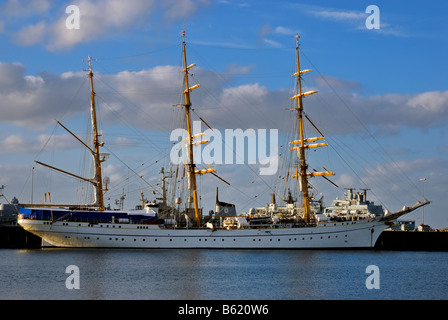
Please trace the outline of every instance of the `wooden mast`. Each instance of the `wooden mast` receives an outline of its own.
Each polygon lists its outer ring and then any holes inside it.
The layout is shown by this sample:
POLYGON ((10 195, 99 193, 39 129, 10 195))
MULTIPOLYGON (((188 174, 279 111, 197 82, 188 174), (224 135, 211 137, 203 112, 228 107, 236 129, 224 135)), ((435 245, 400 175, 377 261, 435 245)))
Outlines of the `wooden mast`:
POLYGON ((195 218, 198 229, 200 227, 201 215, 199 211, 196 178, 196 174, 193 151, 193 138, 191 124, 190 107, 191 109, 190 91, 200 86, 196 85, 190 88, 189 85, 189 81, 188 70, 195 65, 193 64, 187 67, 186 49, 185 38, 185 31, 182 32, 182 40, 184 72, 184 76, 185 84, 186 88, 184 92, 185 103, 184 106, 186 118, 186 122, 188 134, 188 146, 189 156, 188 163, 189 183, 192 191, 193 197, 195 218))
POLYGON ((92 59, 89 55, 87 62, 89 67, 88 74, 90 80, 91 98, 90 108, 91 116, 93 131, 93 145, 94 149, 92 153, 94 160, 94 176, 91 182, 94 186, 95 192, 95 203, 98 207, 100 211, 104 211, 103 187, 102 184, 102 176, 101 163, 105 160, 100 158, 100 154, 99 147, 104 145, 104 143, 99 141, 99 135, 97 125, 97 121, 95 103, 95 94, 93 84, 93 75, 91 63, 92 59))
POLYGON ((311 71, 310 69, 301 71, 300 68, 299 41, 300 36, 296 35, 296 58, 297 72, 291 76, 297 76, 297 94, 289 99, 297 99, 297 107, 290 110, 296 110, 298 114, 299 132, 299 139, 301 139, 289 143, 292 144, 297 144, 299 145, 288 150, 297 150, 298 164, 297 173, 291 176, 300 179, 300 190, 303 195, 304 217, 305 221, 309 221, 311 217, 310 199, 309 190, 308 177, 318 176, 333 175, 335 174, 324 168, 325 172, 307 172, 308 166, 306 159, 306 149, 327 146, 327 143, 307 144, 309 142, 325 139, 322 135, 319 137, 306 139, 304 133, 304 124, 303 119, 304 115, 303 106, 303 97, 316 93, 318 91, 311 91, 302 93, 301 78, 301 74, 311 71))
POLYGON ((299 129, 300 143, 300 147, 298 151, 299 161, 300 180, 301 184, 301 190, 303 194, 304 214, 304 218, 307 222, 310 217, 310 208, 308 188, 308 182, 306 173, 308 167, 305 156, 305 140, 303 126, 303 109, 302 94, 301 81, 300 66, 299 43, 299 35, 296 38, 296 59, 298 78, 298 93, 299 97, 297 99, 298 105, 297 109, 298 113, 299 129))

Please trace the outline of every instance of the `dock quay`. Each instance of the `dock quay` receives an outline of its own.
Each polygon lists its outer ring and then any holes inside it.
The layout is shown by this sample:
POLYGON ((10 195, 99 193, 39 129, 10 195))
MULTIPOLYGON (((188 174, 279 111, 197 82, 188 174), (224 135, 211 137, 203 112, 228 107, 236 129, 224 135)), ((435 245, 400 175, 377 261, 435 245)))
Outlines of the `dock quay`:
POLYGON ((448 229, 441 229, 439 230, 420 231, 414 230, 405 231, 399 230, 386 230, 382 232, 375 245, 375 249, 384 250, 411 251, 448 251, 448 229))
POLYGON ((25 230, 21 227, 17 225, 0 225, 0 248, 11 248, 15 249, 30 248, 41 248, 41 242, 42 244, 41 238, 25 230))

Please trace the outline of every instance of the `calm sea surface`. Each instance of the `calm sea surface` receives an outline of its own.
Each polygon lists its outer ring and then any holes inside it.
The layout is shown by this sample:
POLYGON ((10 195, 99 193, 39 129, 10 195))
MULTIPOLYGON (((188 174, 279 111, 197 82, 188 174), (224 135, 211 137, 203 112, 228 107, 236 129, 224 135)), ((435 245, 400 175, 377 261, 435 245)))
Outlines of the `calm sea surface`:
POLYGON ((0 249, 0 299, 161 299, 165 300, 190 299, 212 300, 221 299, 249 300, 335 299, 448 299, 448 252, 335 251, 255 250, 158 250, 50 249, 21 250, 0 249), (65 271, 70 264, 79 267, 80 289, 66 289, 66 279, 75 275, 65 271), (375 274, 366 273, 366 268, 371 265, 378 266, 379 276, 376 282, 380 289, 367 289, 366 280, 375 274))

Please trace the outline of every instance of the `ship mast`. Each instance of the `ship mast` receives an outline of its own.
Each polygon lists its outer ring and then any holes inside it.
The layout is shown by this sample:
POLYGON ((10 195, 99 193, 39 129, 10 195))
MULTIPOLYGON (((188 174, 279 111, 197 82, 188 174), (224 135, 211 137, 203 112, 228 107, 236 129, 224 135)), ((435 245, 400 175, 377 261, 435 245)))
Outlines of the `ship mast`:
POLYGON ((296 35, 296 60, 297 72, 291 76, 297 76, 297 94, 289 99, 297 99, 297 108, 293 108, 290 110, 296 110, 298 115, 297 116, 299 127, 298 126, 300 140, 290 142, 291 145, 298 144, 298 146, 289 149, 290 151, 295 150, 297 151, 298 162, 298 166, 296 169, 296 174, 291 176, 299 180, 300 186, 300 190, 303 194, 304 220, 308 222, 311 218, 311 214, 309 188, 308 177, 331 175, 335 174, 324 168, 325 172, 312 172, 314 173, 307 172, 308 166, 306 159, 306 149, 327 146, 327 143, 308 144, 306 143, 325 139, 319 130, 321 137, 310 138, 306 139, 304 133, 304 123, 303 118, 304 116, 309 120, 304 114, 303 101, 303 97, 316 93, 318 91, 309 91, 302 94, 302 87, 301 82, 303 74, 312 70, 310 69, 301 71, 300 68, 299 41, 300 36, 296 35))
MULTIPOLYGON (((210 173, 228 185, 230 184, 216 174, 216 170, 206 163, 209 169, 196 170, 193 151, 193 147, 201 145, 211 141, 202 138, 206 133, 200 133, 193 135, 191 121, 191 107, 190 92, 200 86, 199 84, 194 85, 190 88, 189 83, 189 75, 188 70, 195 66, 195 64, 187 65, 186 51, 185 34, 185 29, 182 33, 183 64, 183 69, 185 85, 185 90, 183 91, 185 103, 175 106, 184 107, 185 111, 188 136, 186 140, 187 141, 188 157, 187 163, 189 184, 188 189, 192 191, 193 196, 194 210, 197 227, 200 228, 201 218, 201 213, 199 208, 196 175, 201 175, 210 173), (198 141, 193 141, 196 139, 201 139, 198 141)), ((200 119, 205 125, 211 129, 209 125, 201 118, 200 119)))
POLYGON ((194 207, 194 211, 196 223, 198 228, 200 227, 200 222, 201 218, 199 210, 198 201, 197 187, 196 180, 196 173, 193 152, 193 138, 191 124, 190 108, 191 110, 190 91, 200 86, 196 85, 190 88, 189 85, 189 79, 188 70, 195 65, 193 64, 187 67, 186 49, 185 36, 185 32, 183 30, 182 35, 183 60, 184 70, 183 68, 185 85, 186 89, 183 93, 184 94, 185 102, 184 106, 186 118, 186 122, 188 134, 188 153, 189 157, 188 162, 188 171, 189 185, 192 191, 193 197, 194 207))
POLYGON ((91 96, 90 107, 91 118, 93 131, 93 145, 94 149, 92 154, 94 161, 94 176, 91 180, 94 187, 95 193, 95 201, 94 205, 98 206, 100 211, 104 211, 104 202, 103 195, 102 176, 101 163, 106 160, 100 158, 101 155, 99 149, 99 147, 104 145, 104 143, 99 141, 99 135, 97 125, 97 121, 95 103, 95 94, 93 84, 93 75, 91 63, 92 59, 89 55, 87 62, 89 67, 88 74, 90 81, 91 96))

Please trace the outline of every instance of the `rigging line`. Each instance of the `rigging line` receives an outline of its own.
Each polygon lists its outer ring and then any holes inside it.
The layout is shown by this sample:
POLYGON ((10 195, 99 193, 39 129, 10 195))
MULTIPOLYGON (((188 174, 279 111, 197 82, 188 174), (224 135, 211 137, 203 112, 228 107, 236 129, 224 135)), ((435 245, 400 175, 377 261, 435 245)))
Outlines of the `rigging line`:
MULTIPOLYGON (((81 89, 84 85, 87 80, 87 77, 84 77, 84 80, 83 80, 69 103, 67 108, 63 115, 61 115, 61 120, 63 119, 72 105, 75 99, 78 95, 81 89)), ((33 160, 36 160, 40 155, 46 147, 51 139, 55 134, 58 124, 56 123, 51 133, 48 138, 45 142, 40 150, 35 156, 33 160)))
MULTIPOLYGON (((350 169, 355 175, 359 180, 361 182, 366 186, 368 185, 366 183, 356 171, 349 163, 340 153, 333 145, 334 144, 329 144, 329 145, 336 153, 340 158, 350 169)), ((371 192, 378 200, 385 208, 386 206, 381 201, 381 199, 374 193, 376 192, 371 191, 371 192)), ((315 128, 316 129, 317 129, 309 117, 305 114, 305 116, 315 128)), ((334 139, 330 137, 331 138, 327 138, 327 140, 331 140, 335 142, 336 142, 336 139, 334 139)), ((326 135, 323 135, 318 129, 318 131, 321 135, 326 137, 326 135)), ((345 146, 349 148, 351 147, 347 146, 345 146)), ((353 153, 356 154, 358 153, 353 153)))
MULTIPOLYGON (((255 176, 262 180, 264 184, 265 184, 272 190, 274 190, 257 172, 246 163, 244 161, 244 154, 242 158, 237 154, 235 149, 233 147, 233 139, 232 142, 232 147, 226 144, 225 140, 226 139, 221 136, 221 140, 226 148, 229 149, 231 149, 234 155, 239 159, 243 160, 243 164, 251 171, 255 174, 255 176)), ((200 118, 196 111, 192 110, 193 113, 200 118)))
POLYGON ((407 178, 409 183, 419 192, 421 191, 419 189, 415 182, 412 181, 404 172, 401 168, 386 151, 376 138, 373 135, 363 122, 356 115, 351 109, 345 101, 336 91, 330 84, 315 65, 312 62, 302 50, 302 53, 304 56, 313 67, 316 70, 327 85, 333 92, 337 97, 349 111, 355 118, 363 127, 370 136, 381 149, 388 157, 393 164, 401 173, 401 174, 407 178))
POLYGON ((130 129, 134 131, 150 145, 151 145, 155 148, 160 150, 161 148, 159 147, 144 134, 134 126, 133 126, 124 118, 107 102, 102 98, 102 97, 98 96, 96 97, 103 102, 106 107, 107 105, 108 110, 117 116, 117 118, 120 118, 123 123, 130 129))
MULTIPOLYGON (((123 99, 126 105, 130 105, 144 114, 154 121, 154 125, 160 123, 152 116, 142 108, 131 102, 126 96, 122 94, 116 89, 112 86, 100 78, 97 78, 99 81, 112 90, 115 94, 123 99)), ((104 99, 103 100, 111 109, 111 111, 114 111, 119 115, 104 99)), ((162 127, 159 127, 158 130, 165 131, 167 130, 162 127)))
POLYGON ((18 199, 21 199, 23 193, 27 184, 28 184, 28 182, 33 175, 33 170, 35 169, 34 166, 33 166, 30 171, 22 188, 18 196, 18 199))
MULTIPOLYGON (((236 84, 232 77, 225 77, 224 74, 217 71, 212 67, 210 63, 208 63, 206 59, 201 55, 193 48, 189 48, 192 52, 198 56, 201 61, 204 61, 204 66, 207 66, 210 70, 218 79, 222 80, 223 85, 222 86, 223 88, 227 87, 228 88, 237 88, 241 86, 235 87, 236 84)), ((274 124, 272 118, 267 115, 263 110, 257 107, 256 103, 251 102, 244 97, 239 91, 233 93, 241 102, 256 110, 255 114, 259 115, 262 120, 266 121, 272 125, 274 124)), ((230 108, 224 106, 224 108, 230 110, 230 108)))
POLYGON ((76 97, 77 97, 80 92, 82 87, 84 87, 84 86, 88 79, 88 77, 83 77, 83 81, 81 81, 80 85, 76 91, 74 95, 68 104, 64 113, 60 116, 61 122, 63 120, 68 112, 71 108, 74 102, 76 97))
MULTIPOLYGON (((367 186, 367 184, 350 164, 342 155, 339 151, 334 145, 335 144, 339 145, 343 150, 346 148, 352 151, 353 154, 361 159, 361 161, 368 163, 370 159, 366 159, 358 152, 354 152, 351 147, 341 140, 331 136, 329 136, 323 135, 326 137, 327 141, 333 141, 329 145, 339 157, 346 165, 355 175, 359 180, 362 183, 366 186, 367 186)), ((374 191, 370 191, 385 208, 386 206, 377 195, 374 191)), ((404 204, 401 200, 400 203, 404 204)))
MULTIPOLYGON (((371 161, 372 157, 371 150, 366 149, 366 153, 359 152, 355 152, 353 148, 342 140, 338 139, 334 136, 329 135, 326 140, 331 140, 341 146, 341 149, 348 149, 353 153, 349 155, 352 159, 357 156, 362 163, 371 164, 373 168, 377 167, 379 165, 376 163, 371 161), (363 154, 368 155, 368 158, 364 157, 363 154)), ((325 106, 330 104, 319 94, 318 98, 325 106)), ((391 174, 395 172, 392 167, 386 166, 387 167, 382 166, 383 169, 391 173, 391 174)), ((392 179, 389 175, 384 175, 392 183, 397 183, 396 179, 392 179)), ((351 126, 350 122, 345 121, 345 117, 341 119, 346 123, 347 126, 351 126)), ((383 153, 376 153, 380 156, 383 155, 382 160, 386 160, 383 153)), ((407 178, 406 174, 398 177, 401 178, 407 178)), ((414 199, 419 200, 419 198, 415 196, 412 196, 414 199)), ((364 143, 357 146, 363 148, 364 143)), ((402 204, 405 204, 400 200, 398 199, 396 200, 402 204)), ((333 108, 329 108, 330 111, 333 111, 333 108)), ((367 141, 366 141, 369 146, 371 144, 367 141)), ((341 159, 343 157, 340 155, 341 159)), ((343 160, 346 160, 345 157, 343 160)))
POLYGON ((56 130, 57 130, 58 124, 56 123, 51 133, 48 138, 44 143, 42 147, 38 153, 37 153, 33 159, 34 160, 38 159, 38 158, 40 155, 45 149, 48 144, 55 134, 56 130))
MULTIPOLYGON (((337 149, 330 144, 329 145, 340 158, 350 169, 359 180, 361 182, 367 187, 368 186, 366 182, 362 179, 352 167, 338 151, 337 149)), ((372 189, 370 192, 374 195, 381 204, 387 209, 387 207, 375 193, 372 189)))
POLYGON ((155 187, 150 183, 131 168, 123 161, 113 152, 108 148, 105 146, 102 147, 104 148, 111 154, 119 161, 125 166, 133 173, 143 181, 150 187, 153 188, 154 191, 159 192, 157 189, 157 187, 155 187))
POLYGON ((159 49, 148 51, 140 53, 127 55, 119 56, 112 57, 98 58, 95 60, 102 61, 117 60, 133 58, 148 55, 150 55, 154 53, 158 53, 172 48, 178 46, 174 44, 171 45, 160 49, 159 49))
POLYGON ((154 159, 151 159, 153 162, 147 165, 147 164, 150 160, 147 161, 142 163, 143 164, 138 165, 134 170, 139 170, 139 173, 145 170, 150 168, 152 166, 159 163, 159 162, 170 155, 165 152, 166 151, 162 151, 157 155, 164 154, 161 157, 154 161, 154 159))

